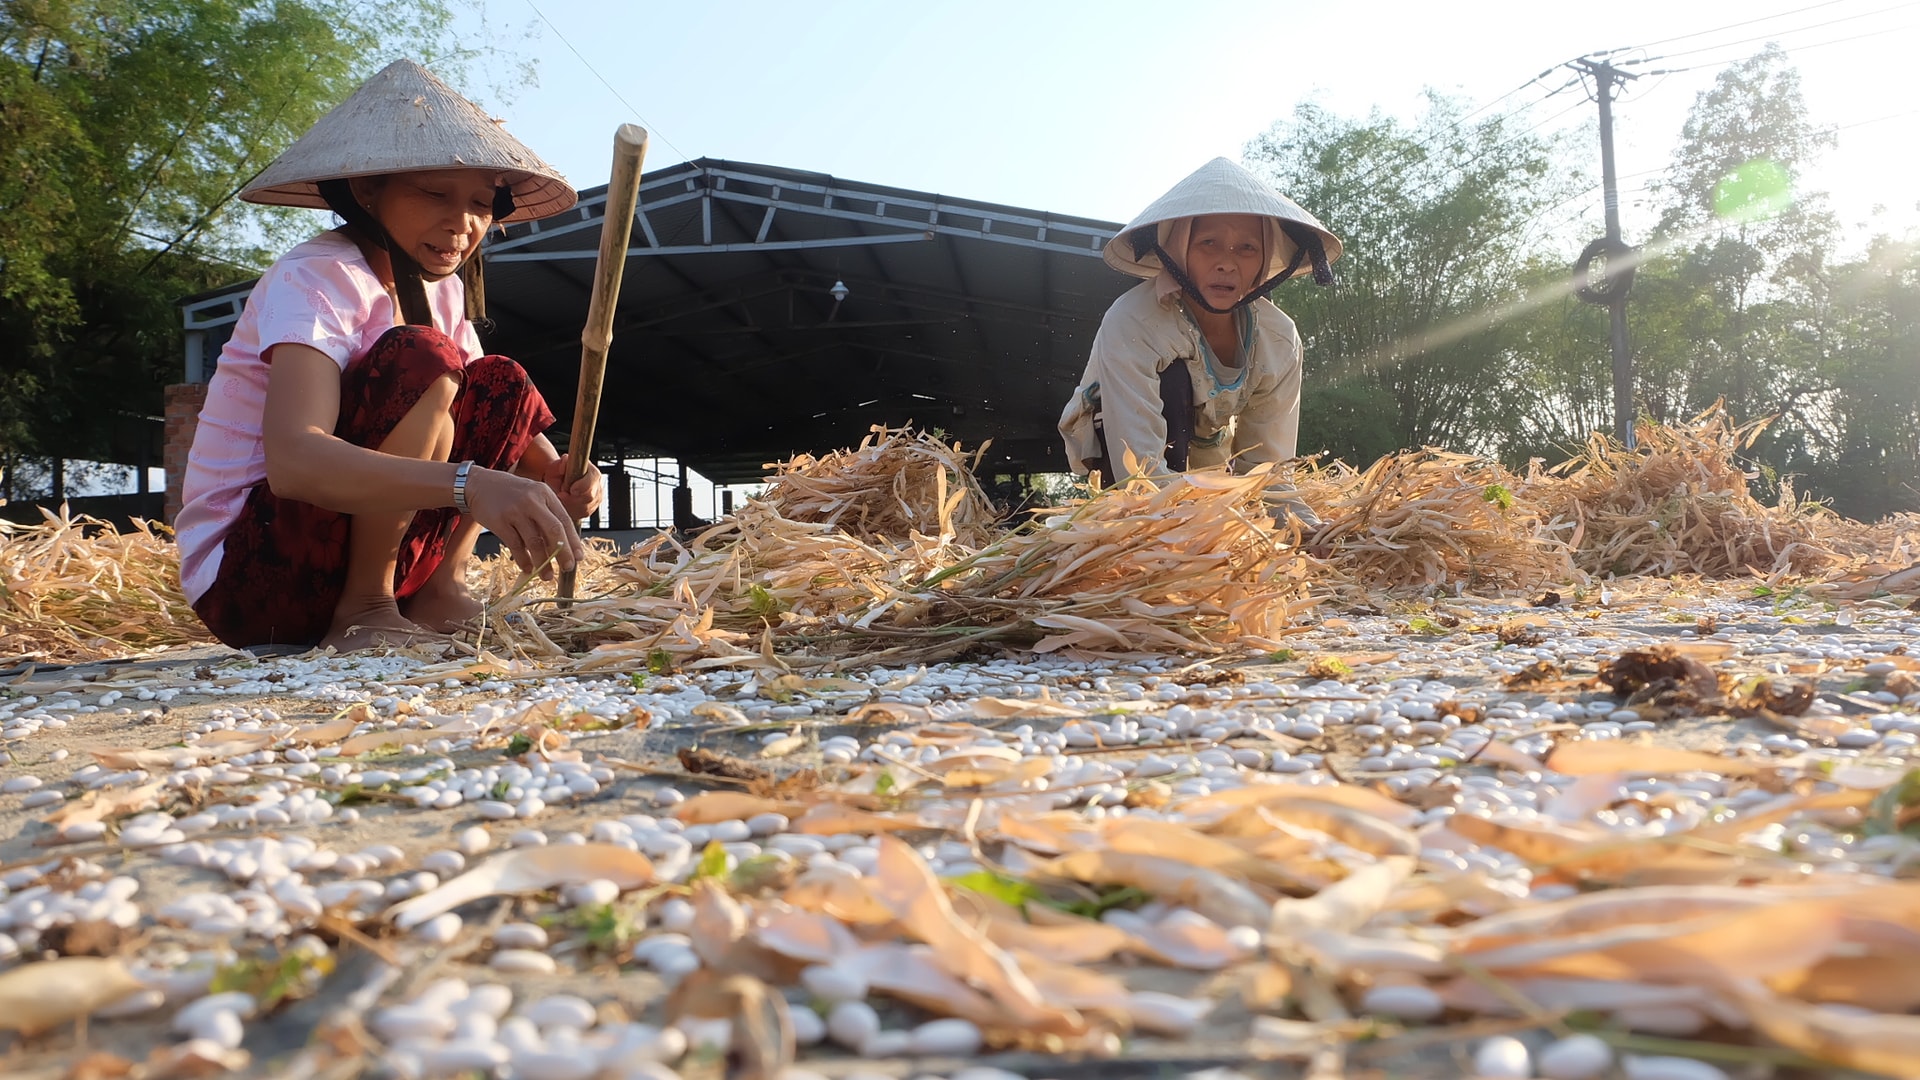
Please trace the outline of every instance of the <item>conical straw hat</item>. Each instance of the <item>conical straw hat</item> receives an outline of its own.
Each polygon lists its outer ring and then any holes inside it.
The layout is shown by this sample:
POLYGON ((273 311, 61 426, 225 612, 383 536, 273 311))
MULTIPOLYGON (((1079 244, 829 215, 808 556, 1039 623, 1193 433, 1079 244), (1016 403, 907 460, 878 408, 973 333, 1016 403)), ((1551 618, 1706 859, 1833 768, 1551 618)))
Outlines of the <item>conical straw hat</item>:
MULTIPOLYGON (((1175 221, 1210 214, 1252 214, 1270 219, 1265 231, 1267 262, 1261 281, 1283 272, 1293 260, 1296 244, 1278 227, 1281 220, 1298 224, 1320 234, 1328 263, 1340 256, 1342 242, 1312 215, 1231 160, 1221 156, 1210 161, 1160 197, 1103 247, 1104 260, 1113 268, 1134 276, 1151 279, 1161 272, 1160 258, 1151 252, 1136 258, 1132 235, 1136 229, 1157 224, 1160 244, 1166 245, 1175 221)), ((1303 258, 1290 277, 1313 272, 1312 262, 1303 258)), ((1169 251, 1170 255, 1184 258, 1184 252, 1169 251)))
POLYGON ((559 213, 575 205, 577 194, 559 173, 480 110, 414 61, 399 59, 377 73, 282 153, 241 192, 241 199, 262 204, 328 209, 316 185, 323 180, 424 170, 476 168, 507 173, 516 209, 502 221, 532 220, 559 213))

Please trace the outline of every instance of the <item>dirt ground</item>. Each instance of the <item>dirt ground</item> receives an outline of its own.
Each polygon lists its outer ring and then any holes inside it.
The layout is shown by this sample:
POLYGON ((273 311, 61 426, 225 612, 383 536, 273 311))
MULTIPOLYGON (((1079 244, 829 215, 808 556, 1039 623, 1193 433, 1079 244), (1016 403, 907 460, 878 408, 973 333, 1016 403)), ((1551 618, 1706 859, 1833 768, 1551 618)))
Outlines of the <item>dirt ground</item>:
MULTIPOLYGON (((1793 673, 1862 724, 1889 707, 1862 696, 1862 657, 1905 654, 1912 614, 1870 605, 1834 608, 1809 599, 1783 607, 1776 598, 1663 594, 1651 589, 1637 599, 1530 610, 1522 599, 1447 601, 1436 610, 1483 624, 1523 617, 1538 620, 1541 632, 1588 641, 1610 651, 1700 638, 1700 617, 1711 609, 1732 646, 1723 666, 1737 675, 1793 673), (1858 658, 1835 661, 1802 656, 1809 642, 1853 650, 1858 658)), ((180 744, 219 712, 270 709, 286 724, 309 726, 339 714, 340 704, 292 694, 211 695, 188 688, 208 681, 248 676, 277 663, 206 647, 120 662, 13 673, 0 681, 0 703, 36 695, 45 709, 64 690, 87 702, 116 687, 129 695, 95 713, 58 710, 68 725, 10 742, 0 782, 30 775, 58 787, 99 748, 146 749, 180 744), (141 686, 186 688, 165 704, 135 699, 141 686)), ((346 940, 335 943, 338 966, 314 994, 248 1025, 249 1076, 319 1076, 302 1053, 321 1022, 370 1005, 357 994, 384 984, 378 1002, 398 1001, 433 979, 451 974, 512 985, 518 998, 565 990, 598 1002, 619 1001, 632 1017, 659 1020, 669 988, 643 967, 600 961, 552 976, 500 975, 483 966, 482 928, 541 909, 540 901, 507 899, 471 904, 462 938, 439 950, 369 924, 395 966, 346 940)), ((415 860, 475 823, 490 830, 497 849, 513 831, 534 826, 555 837, 625 813, 654 812, 655 791, 670 782, 689 794, 701 789, 696 780, 675 778, 677 751, 695 746, 748 757, 759 751, 761 732, 722 734, 710 720, 668 717, 647 728, 578 735, 573 744, 589 761, 613 757, 658 773, 622 771, 592 799, 551 807, 534 822, 482 820, 469 805, 434 811, 376 801, 358 804, 359 820, 216 833, 221 838, 302 835, 342 853, 393 843, 415 860)), ((1419 612, 1328 614, 1317 627, 1291 640, 1297 659, 1227 658, 1213 660, 1210 676, 1225 685, 1272 682, 1306 694, 1318 683, 1305 672, 1316 655, 1395 656, 1360 667, 1350 681, 1418 676, 1449 682, 1464 702, 1617 701, 1593 683, 1594 664, 1570 663, 1548 689, 1505 689, 1487 659, 1499 653, 1466 628, 1433 634, 1408 629, 1419 612)), ((853 1075, 946 1076, 964 1065, 994 1065, 1028 1077, 1174 1077, 1227 1065, 1251 1077, 1300 1077, 1300 1065, 1253 1060, 1247 1043, 1250 1015, 1239 1002, 1231 976, 1136 965, 1107 965, 1131 986, 1221 1002, 1189 1040, 1132 1040, 1118 1060, 1078 1059, 1023 1052, 993 1053, 971 1061, 861 1061, 826 1045, 802 1052, 800 1065, 830 1077, 853 1075)), ((138 880, 143 921, 123 950, 154 958, 170 949, 255 951, 263 943, 203 938, 153 921, 152 912, 191 892, 232 888, 223 875, 169 863, 114 840, 61 846, 44 820, 51 808, 23 809, 20 795, 0 795, 0 866, 9 869, 75 857, 138 880)), ((1502 1021, 1467 1021, 1443 1027, 1402 1031, 1389 1024, 1348 1051, 1346 1076, 1411 1077, 1465 1076, 1470 1040, 1524 1025, 1502 1021)), ((107 1051, 137 1062, 167 1040, 172 1004, 146 1016, 93 1022, 81 1033, 66 1028, 14 1046, 0 1066, 6 1076, 37 1080, 68 1077, 85 1050, 107 1051)), ((1781 730, 1769 721, 1713 715, 1663 719, 1651 737, 1654 744, 1725 753, 1781 730)), ((795 722, 813 740, 781 763, 782 770, 820 765, 818 741, 844 732, 872 740, 887 728, 845 724, 831 716, 795 722)), ((1352 781, 1364 748, 1337 729, 1319 745, 1332 771, 1352 781)), ((438 687, 422 691, 439 714, 457 715, 499 695, 438 687)), ((454 752, 456 767, 500 761, 500 749, 454 752)), ((1730 1075, 1814 1075, 1724 1062, 1730 1075)), ((402 755, 381 759, 382 769, 401 770, 429 759, 402 755)), ((909 1022, 914 1010, 882 1006, 882 1015, 909 1022)), ((1023 721, 1056 730, 1065 718, 1023 721)), ((1069 673, 1055 681, 1065 690, 1083 676, 1069 673)), ((1116 689, 1140 676, 1114 673, 1116 689)), ((1113 751, 1118 762, 1147 751, 1113 751)))

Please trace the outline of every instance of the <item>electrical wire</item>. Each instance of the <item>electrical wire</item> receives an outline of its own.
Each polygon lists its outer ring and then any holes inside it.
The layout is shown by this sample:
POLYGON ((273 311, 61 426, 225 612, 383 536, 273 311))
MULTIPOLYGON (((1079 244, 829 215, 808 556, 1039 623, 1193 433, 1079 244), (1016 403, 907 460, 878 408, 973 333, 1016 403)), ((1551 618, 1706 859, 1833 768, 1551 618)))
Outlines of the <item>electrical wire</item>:
POLYGON ((1788 11, 1732 23, 1706 30, 1701 30, 1588 55, 1593 56, 1613 55, 1618 53, 1650 48, 1660 45, 1721 32, 1742 27, 1789 17, 1832 6, 1847 0, 1824 0, 1824 2, 1810 5, 1788 11))
MULTIPOLYGON (((1557 213, 1569 204, 1595 195, 1604 189, 1604 181, 1590 186, 1537 213, 1521 226, 1526 235, 1548 235, 1593 211, 1598 206, 1597 202, 1587 204, 1571 215, 1561 217, 1545 228, 1534 228, 1539 222, 1557 213)), ((1920 107, 1858 121, 1809 133, 1790 142, 1808 142, 1841 132, 1913 116, 1920 115, 1920 107)), ((1670 166, 1665 165, 1616 176, 1616 183, 1668 171, 1670 166)), ((1656 182, 1616 189, 1619 196, 1652 191, 1659 187, 1656 182)))
POLYGON ((1706 52, 1762 41, 1775 40, 1785 35, 1796 34, 1920 6, 1920 0, 1909 0, 1905 2, 1865 12, 1836 18, 1817 23, 1736 40, 1679 50, 1653 56, 1623 61, 1621 66, 1646 64, 1660 60, 1706 52))
MULTIPOLYGON (((1798 55, 1818 48, 1876 37, 1886 34, 1914 28, 1920 24, 1909 23, 1815 43, 1781 48, 1782 53, 1789 56, 1798 55)), ((1682 68, 1660 69, 1642 74, 1656 74, 1669 75, 1693 71, 1712 70, 1743 62, 1751 57, 1742 56, 1726 60, 1706 61, 1682 68)))
POLYGON ((682 151, 638 111, 594 66, 567 38, 532 0, 526 0, 527 5, 536 15, 562 42, 600 83, 638 119, 651 135, 657 136, 685 160, 692 160, 691 156, 682 151))
POLYGON ((1515 145, 1534 133, 1567 115, 1582 108, 1588 102, 1577 102, 1532 125, 1520 132, 1483 149, 1464 161, 1445 167, 1441 173, 1408 189, 1407 195, 1416 196, 1435 190, 1444 182, 1457 174, 1464 174, 1470 167, 1498 151, 1515 145))
MULTIPOLYGON (((1416 142, 1394 158, 1379 163, 1356 180, 1356 185, 1365 187, 1390 168, 1394 173, 1381 181, 1385 187, 1397 184, 1419 163, 1426 152, 1434 149, 1444 140, 1461 129, 1469 119, 1502 100, 1522 91, 1536 83, 1554 70, 1550 68, 1525 83, 1462 118, 1429 139, 1416 142)), ((1549 100, 1571 87, 1576 80, 1570 80, 1540 97, 1484 123, 1511 120, 1549 100)), ((1522 133, 1482 152, 1481 156, 1520 138, 1541 126, 1537 124, 1522 133)), ((1564 109, 1546 122, 1565 114, 1564 109)))

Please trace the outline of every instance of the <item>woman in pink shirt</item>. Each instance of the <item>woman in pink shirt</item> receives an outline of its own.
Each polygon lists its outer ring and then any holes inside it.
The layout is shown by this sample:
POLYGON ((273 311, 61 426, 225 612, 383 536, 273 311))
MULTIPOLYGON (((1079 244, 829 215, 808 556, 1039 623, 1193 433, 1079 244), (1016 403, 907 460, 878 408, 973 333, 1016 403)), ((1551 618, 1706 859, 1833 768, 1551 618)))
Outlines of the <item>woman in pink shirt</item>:
POLYGON ((407 642, 415 633, 448 631, 481 612, 464 579, 480 528, 493 531, 523 569, 571 569, 583 551, 574 523, 598 507, 604 486, 596 469, 567 488, 567 461, 541 433, 554 418, 518 363, 481 353, 460 277, 492 223, 545 217, 573 206, 577 195, 552 168, 423 68, 401 60, 380 72, 272 163, 241 194, 250 202, 332 209, 345 223, 288 251, 256 284, 212 379, 189 457, 177 527, 185 594, 216 637, 238 647, 277 643, 352 649, 407 642))

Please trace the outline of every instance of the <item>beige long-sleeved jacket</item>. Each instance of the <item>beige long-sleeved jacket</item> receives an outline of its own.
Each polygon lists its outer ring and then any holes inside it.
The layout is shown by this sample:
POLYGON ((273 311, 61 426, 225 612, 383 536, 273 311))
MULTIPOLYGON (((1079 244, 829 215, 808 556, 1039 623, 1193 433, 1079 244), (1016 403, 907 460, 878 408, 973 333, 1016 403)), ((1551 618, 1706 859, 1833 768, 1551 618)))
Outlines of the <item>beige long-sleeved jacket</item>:
POLYGON ((1233 460, 1236 467, 1291 458, 1296 454, 1301 387, 1302 349, 1293 320, 1264 298, 1247 306, 1255 319, 1251 347, 1239 368, 1227 368, 1212 360, 1201 333, 1171 296, 1161 302, 1151 279, 1124 293, 1108 310, 1097 333, 1085 372, 1058 425, 1072 471, 1085 474, 1100 457, 1101 447, 1094 430, 1094 416, 1099 413, 1116 469, 1123 468, 1126 450, 1131 450, 1145 475, 1163 474, 1167 430, 1159 390, 1160 373, 1173 363, 1184 363, 1192 380, 1196 415, 1188 467, 1202 468, 1233 460))

